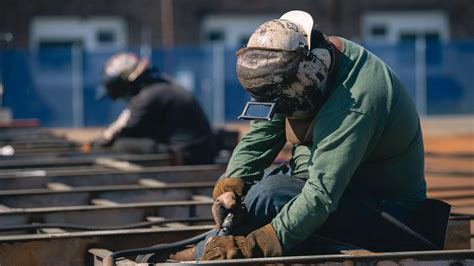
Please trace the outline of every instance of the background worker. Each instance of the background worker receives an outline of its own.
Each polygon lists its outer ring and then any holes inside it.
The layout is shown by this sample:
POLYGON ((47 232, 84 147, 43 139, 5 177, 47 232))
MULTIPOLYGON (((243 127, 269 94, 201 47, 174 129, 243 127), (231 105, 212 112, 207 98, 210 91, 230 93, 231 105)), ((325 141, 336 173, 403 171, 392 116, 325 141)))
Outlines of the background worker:
POLYGON ((424 173, 424 149, 418 114, 406 89, 387 65, 360 45, 339 37, 327 37, 313 27, 311 15, 301 11, 292 11, 275 20, 264 23, 252 34, 246 47, 237 52, 237 75, 241 84, 252 97, 241 117, 250 119, 263 118, 250 122, 250 129, 235 149, 224 176, 216 183, 213 193, 215 201, 213 208, 218 227, 222 222, 221 208, 228 208, 241 200, 246 208, 245 219, 233 236, 214 236, 200 243, 190 253, 203 260, 278 256, 305 252, 304 248, 323 248, 325 245, 308 244, 316 235, 355 247, 378 251, 416 250, 437 248, 400 227, 401 223, 417 228, 416 215, 426 201, 426 187, 424 173), (294 144, 289 169, 264 176, 264 170, 270 166, 287 141, 294 144))
POLYGON ((128 100, 128 106, 112 124, 97 139, 92 142, 92 147, 106 147, 110 146, 117 150, 134 153, 179 152, 182 156, 185 164, 202 164, 213 163, 216 153, 214 136, 209 123, 201 107, 192 94, 176 83, 169 77, 158 72, 156 68, 150 66, 148 59, 140 58, 132 53, 118 53, 110 58, 103 67, 103 83, 108 96, 115 100, 121 98, 128 100))

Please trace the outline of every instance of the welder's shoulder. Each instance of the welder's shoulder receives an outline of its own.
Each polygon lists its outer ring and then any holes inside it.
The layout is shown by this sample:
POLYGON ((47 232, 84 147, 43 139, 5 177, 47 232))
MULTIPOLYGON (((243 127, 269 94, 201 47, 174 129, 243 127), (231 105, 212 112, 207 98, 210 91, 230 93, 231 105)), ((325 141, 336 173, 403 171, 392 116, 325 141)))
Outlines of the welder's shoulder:
POLYGON ((143 106, 155 104, 159 102, 162 97, 163 93, 159 88, 153 85, 142 88, 139 93, 132 98, 129 103, 129 106, 143 106))
POLYGON ((187 94, 182 92, 183 89, 178 86, 175 86, 171 84, 165 83, 155 83, 149 85, 145 87, 136 95, 135 95, 131 101, 131 103, 134 102, 144 104, 156 104, 168 102, 173 102, 177 99, 185 99, 189 97, 187 94))
POLYGON ((148 97, 161 97, 162 99, 166 99, 176 101, 181 101, 186 102, 191 101, 195 98, 191 92, 175 82, 164 82, 162 83, 158 83, 153 85, 149 88, 148 97))
POLYGON ((352 64, 352 68, 348 72, 345 84, 350 84, 350 90, 354 103, 353 107, 359 109, 359 111, 374 115, 379 115, 383 114, 388 115, 399 97, 400 91, 405 88, 396 74, 384 61, 364 47, 358 44, 346 40, 345 48, 352 64))

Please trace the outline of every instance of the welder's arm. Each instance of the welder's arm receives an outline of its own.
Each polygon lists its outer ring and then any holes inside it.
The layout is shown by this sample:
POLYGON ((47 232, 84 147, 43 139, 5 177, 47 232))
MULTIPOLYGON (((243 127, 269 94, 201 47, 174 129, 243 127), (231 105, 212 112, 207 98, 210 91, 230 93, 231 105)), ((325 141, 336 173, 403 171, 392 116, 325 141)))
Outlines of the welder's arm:
POLYGON ((303 188, 301 193, 288 202, 273 220, 271 224, 282 245, 283 252, 288 251, 295 245, 304 240, 324 223, 330 213, 337 208, 339 200, 356 169, 373 147, 378 135, 376 131, 376 120, 366 115, 354 112, 346 111, 322 116, 316 121, 313 133, 314 149, 308 165, 310 177, 303 188))
POLYGON ((92 142, 92 146, 100 147, 104 147, 112 145, 118 135, 123 129, 127 124, 130 119, 131 113, 129 109, 124 109, 121 113, 117 119, 102 132, 101 136, 93 141, 92 142))
POLYGON ((157 116, 156 111, 159 106, 156 102, 154 97, 146 97, 149 95, 143 94, 139 94, 130 101, 127 107, 119 116, 108 128, 104 130, 100 138, 95 141, 105 143, 103 146, 111 145, 118 137, 144 137, 147 133, 145 128, 150 121, 150 117, 154 115, 157 116))
POLYGON ((231 191, 236 193, 242 196, 248 188, 248 184, 255 180, 259 179, 263 176, 264 170, 270 166, 286 143, 285 132, 285 121, 283 116, 276 114, 272 121, 250 121, 250 129, 241 140, 234 150, 230 160, 225 174, 216 184, 213 194, 214 199, 224 192, 231 191))

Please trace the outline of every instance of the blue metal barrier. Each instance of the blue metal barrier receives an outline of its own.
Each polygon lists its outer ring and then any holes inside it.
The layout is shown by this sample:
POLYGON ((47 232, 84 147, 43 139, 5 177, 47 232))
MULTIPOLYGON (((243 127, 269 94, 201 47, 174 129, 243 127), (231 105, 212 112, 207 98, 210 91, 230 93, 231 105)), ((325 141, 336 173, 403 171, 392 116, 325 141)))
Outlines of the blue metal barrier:
MULTIPOLYGON (((39 118, 43 126, 52 127, 93 126, 103 126, 113 121, 126 104, 122 101, 114 102, 107 98, 97 102, 96 96, 100 83, 102 66, 106 59, 116 51, 96 52, 80 51, 79 58, 72 49, 53 49, 34 51, 17 49, 0 50, 0 68, 3 78, 4 93, 3 106, 11 108, 14 118, 39 118), (82 97, 74 97, 78 92, 82 97), (78 110, 83 113, 77 115, 78 110)), ((152 55, 152 62, 163 71, 173 76, 195 94, 212 122, 228 122, 235 121, 248 97, 240 85, 235 74, 236 48, 195 47, 168 49, 154 49, 152 55)), ((474 77, 472 73, 474 66, 474 40, 463 40, 446 43, 427 43, 425 51, 426 55, 426 89, 427 114, 474 114, 474 77)), ((415 98, 417 88, 416 51, 414 43, 400 43, 395 45, 379 44, 364 44, 367 48, 387 63, 401 79, 415 98)))

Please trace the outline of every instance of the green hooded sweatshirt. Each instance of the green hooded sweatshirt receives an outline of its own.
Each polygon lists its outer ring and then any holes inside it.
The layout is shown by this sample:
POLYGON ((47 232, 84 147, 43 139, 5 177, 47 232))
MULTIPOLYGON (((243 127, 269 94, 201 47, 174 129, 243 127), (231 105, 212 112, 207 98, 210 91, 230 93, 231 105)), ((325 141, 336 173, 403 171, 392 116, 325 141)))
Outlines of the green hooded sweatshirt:
MULTIPOLYGON (((301 192, 286 204, 271 223, 276 232, 284 251, 288 251, 295 245, 306 239, 313 232, 324 223, 330 213, 337 209, 338 203, 346 187, 350 184, 360 185, 384 198, 409 202, 424 200, 426 196, 426 187, 424 175, 424 150, 418 114, 408 92, 394 73, 385 63, 361 46, 348 40, 340 38, 344 46, 338 59, 338 64, 334 70, 336 77, 332 88, 332 93, 315 116, 311 146, 296 145, 293 149, 291 164, 294 174, 308 171, 309 177, 301 192)), ((277 114, 272 121, 250 121, 250 129, 235 149, 228 166, 225 176, 241 178, 248 182, 261 179, 264 170, 270 166, 286 142, 285 131, 285 117, 277 114)))

